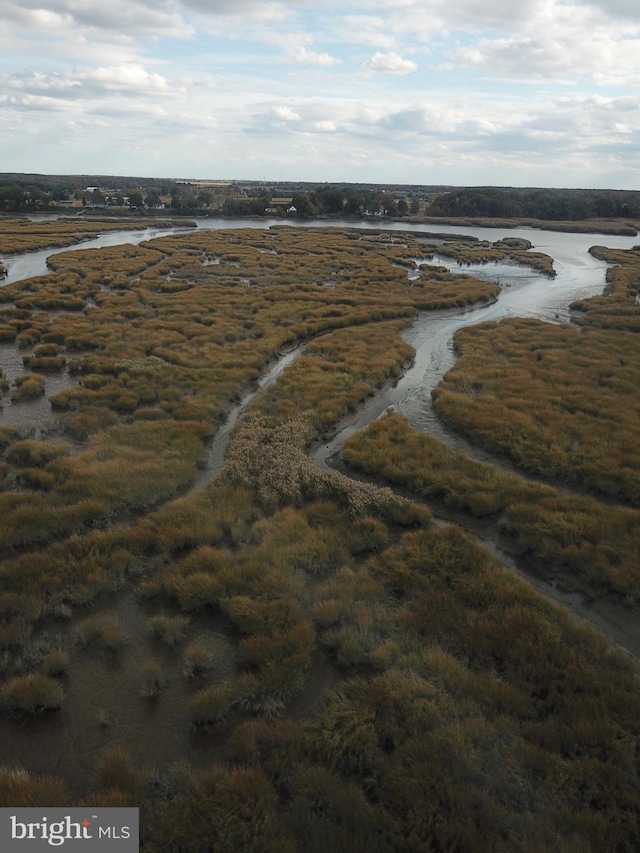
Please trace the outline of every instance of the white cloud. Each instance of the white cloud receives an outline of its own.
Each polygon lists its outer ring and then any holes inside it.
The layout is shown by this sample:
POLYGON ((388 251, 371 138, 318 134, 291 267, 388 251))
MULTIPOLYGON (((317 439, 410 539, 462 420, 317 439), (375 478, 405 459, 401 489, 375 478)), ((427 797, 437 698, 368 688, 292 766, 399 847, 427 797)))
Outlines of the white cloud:
POLYGON ((416 71, 418 67, 416 63, 410 60, 405 59, 394 52, 385 53, 377 52, 364 63, 364 67, 369 71, 380 72, 403 75, 416 71))
POLYGON ((341 61, 325 52, 319 52, 309 51, 304 45, 300 45, 297 49, 291 51, 289 55, 296 62, 304 64, 323 66, 329 66, 339 64, 341 61))
POLYGON ((601 10, 607 16, 635 21, 636 23, 640 24, 640 6, 636 0, 591 0, 590 5, 601 10))
POLYGON ((150 73, 140 65, 130 64, 121 66, 85 67, 72 68, 61 73, 55 72, 39 72, 6 74, 0 75, 0 92, 15 93, 32 96, 45 96, 51 99, 57 98, 72 101, 93 101, 117 96, 123 98, 147 99, 160 97, 164 99, 177 97, 184 93, 185 83, 171 84, 160 74, 150 73))
POLYGON ((112 93, 124 93, 128 95, 143 96, 169 96, 173 94, 167 80, 159 74, 147 72, 142 66, 130 64, 110 67, 100 67, 93 69, 82 69, 75 73, 80 83, 94 89, 112 93))
POLYGON ((449 68, 466 67, 481 69, 493 77, 555 79, 574 80, 589 77, 595 82, 606 84, 637 78, 638 72, 637 58, 640 54, 640 31, 637 38, 622 38, 596 30, 591 37, 577 28, 570 32, 542 33, 535 37, 515 38, 481 39, 471 46, 458 49, 452 53, 449 68), (609 73, 603 74, 603 68, 609 73))
POLYGON ((249 18, 267 21, 282 21, 291 17, 290 8, 299 5, 295 2, 279 2, 272 0, 183 0, 182 5, 188 9, 196 11, 206 15, 233 17, 245 19, 249 18))
POLYGON ((476 183, 488 183, 488 170, 501 163, 500 183, 540 183, 540 175, 584 174, 584 185, 593 185, 591 174, 602 174, 601 160, 611 163, 608 173, 631 186, 637 175, 640 111, 636 97, 640 83, 640 0, 351 0, 121 0, 0 0, 0 156, 7 169, 34 171, 45 147, 50 168, 71 162, 75 170, 135 172, 134 163, 154 163, 158 174, 179 174, 191 169, 214 176, 243 173, 246 164, 256 164, 260 177, 278 170, 280 177, 308 177, 304 170, 318 169, 311 179, 349 179, 348 171, 373 181, 408 179, 456 182, 477 175, 476 183), (75 149, 72 160, 65 142, 72 125, 75 149))
POLYGON ((66 75, 61 75, 57 73, 48 74, 40 72, 26 74, 24 73, 6 74, 0 75, 0 91, 12 91, 36 93, 46 92, 51 93, 69 94, 69 90, 80 86, 79 81, 73 79, 66 75))
POLYGON ((340 16, 334 23, 332 29, 335 38, 353 44, 362 44, 374 47, 391 48, 395 45, 395 37, 388 31, 385 18, 379 16, 365 15, 347 15, 340 16))
POLYGON ((187 37, 193 34, 191 26, 186 23, 177 3, 171 2, 154 3, 141 0, 134 2, 127 0, 112 0, 108 2, 92 3, 81 0, 22 0, 18 3, 13 0, 5 0, 0 7, 0 20, 37 31, 52 32, 70 31, 74 29, 82 31, 110 31, 126 38, 171 36, 176 37, 187 37))

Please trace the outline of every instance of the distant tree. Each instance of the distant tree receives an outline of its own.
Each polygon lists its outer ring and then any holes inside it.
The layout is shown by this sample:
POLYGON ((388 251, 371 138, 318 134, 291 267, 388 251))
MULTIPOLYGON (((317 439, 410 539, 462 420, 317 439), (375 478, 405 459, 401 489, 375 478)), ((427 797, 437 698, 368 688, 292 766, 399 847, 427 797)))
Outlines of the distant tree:
POLYGON ((150 208, 155 208, 160 206, 162 202, 160 196, 157 191, 153 190, 147 194, 145 200, 145 204, 150 208))
POLYGON ((433 200, 429 208, 430 215, 502 218, 529 217, 543 220, 572 221, 592 218, 596 216, 615 216, 620 217, 636 215, 630 211, 640 210, 640 194, 620 191, 609 191, 605 193, 591 190, 581 190, 534 188, 525 189, 509 188, 481 187, 457 190, 440 195, 433 200))
POLYGON ((314 196, 317 201, 317 205, 320 212, 326 213, 332 215, 342 213, 344 204, 344 194, 342 190, 338 188, 323 188, 315 191, 314 196))
POLYGON ((397 203, 397 211, 398 215, 403 216, 407 215, 409 209, 409 205, 405 199, 400 199, 397 203))
POLYGON ((130 207, 135 208, 141 208, 144 204, 144 200, 142 194, 138 191, 134 191, 129 194, 129 203, 130 207))
POLYGON ((368 190, 361 193, 362 206, 364 211, 372 214, 376 214, 382 212, 384 208, 384 195, 378 192, 370 191, 368 190))
POLYGON ((23 189, 18 186, 5 186, 0 192, 0 203, 4 209, 18 211, 26 208, 26 201, 23 189))
POLYGON ((296 215, 301 218, 316 215, 316 209, 307 192, 295 192, 292 197, 292 205, 296 210, 296 215))
POLYGON ((412 215, 416 215, 420 213, 421 207, 421 203, 419 198, 414 197, 411 202, 410 207, 410 212, 412 215))
POLYGON ((197 199, 198 206, 201 208, 207 208, 211 206, 213 202, 213 194, 211 191, 202 189, 198 194, 197 199))
POLYGON ((68 187, 64 186, 54 187, 51 192, 52 198, 57 201, 67 199, 71 195, 71 191, 68 187))
POLYGON ((362 200, 358 192, 354 189, 350 189, 347 193, 344 205, 344 210, 345 214, 353 216, 362 215, 363 207, 362 200))

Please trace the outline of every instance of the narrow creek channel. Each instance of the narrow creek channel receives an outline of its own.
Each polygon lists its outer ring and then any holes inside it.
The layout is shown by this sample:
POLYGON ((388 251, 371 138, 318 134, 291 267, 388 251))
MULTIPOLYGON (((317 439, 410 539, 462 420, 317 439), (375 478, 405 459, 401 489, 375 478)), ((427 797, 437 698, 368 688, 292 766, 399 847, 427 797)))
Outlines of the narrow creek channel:
MULTIPOLYGON (((570 303, 603 292, 607 265, 588 253, 592 245, 602 244, 615 248, 631 248, 639 239, 635 237, 543 231, 525 227, 510 229, 441 225, 433 226, 396 222, 392 223, 336 221, 284 223, 297 227, 342 227, 415 233, 418 237, 431 229, 495 242, 506 236, 528 239, 536 250, 554 258, 554 279, 526 267, 502 262, 461 266, 445 257, 435 256, 432 263, 498 282, 501 288, 498 298, 488 306, 422 313, 403 335, 416 351, 413 365, 392 385, 380 391, 340 424, 331 440, 318 446, 311 457, 318 466, 329 466, 348 437, 364 427, 391 406, 404 414, 415 428, 426 431, 456 450, 461 450, 482 461, 494 463, 493 457, 474 447, 443 425, 432 406, 431 392, 456 361, 452 338, 458 329, 472 324, 511 317, 529 317, 555 323, 570 322, 570 303)), ((543 567, 529 565, 497 544, 494 538, 460 515, 455 522, 471 528, 503 561, 527 576, 546 594, 597 625, 616 642, 640 659, 640 627, 627 608, 595 600, 580 590, 575 579, 550 577, 543 567)), ((223 460, 229 434, 249 402, 291 364, 303 348, 299 346, 275 360, 254 389, 248 391, 234 407, 209 448, 206 464, 195 486, 200 487, 215 475, 223 460)), ((76 250, 141 242, 194 228, 135 228, 130 231, 106 233, 70 248, 76 250)), ((4 283, 49 273, 45 260, 57 250, 44 250, 2 258, 9 271, 4 283)), ((25 427, 43 425, 50 410, 46 396, 42 402, 8 406, 0 418, 25 427)), ((196 220, 197 229, 267 228, 283 224, 281 220, 257 220, 211 218, 196 220)), ((4 345, 0 352, 2 367, 18 370, 17 347, 4 345)), ((72 380, 66 373, 57 378, 47 376, 47 395, 72 380)), ((419 265, 424 259, 415 258, 416 270, 408 273, 409 284, 417 277, 419 265)), ((425 243, 435 242, 425 236, 425 243)))
MULTIPOLYGON (((189 733, 183 708, 196 687, 185 682, 182 661, 174 650, 163 650, 149 637, 147 622, 152 609, 140 606, 131 593, 125 593, 114 605, 125 628, 131 654, 99 660, 83 653, 73 664, 72 692, 61 713, 38 721, 3 720, 0 725, 0 745, 4 761, 11 765, 24 764, 36 772, 66 775, 72 795, 81 795, 98 753, 106 746, 122 743, 143 766, 155 760, 163 767, 182 759, 195 767, 226 759, 225 730, 199 738, 189 733), (153 704, 131 690, 131 684, 140 684, 144 667, 150 657, 161 662, 166 680, 159 703, 153 704)), ((521 236, 533 242, 535 249, 554 256, 557 275, 554 279, 508 264, 464 267, 462 271, 497 280, 502 288, 496 301, 489 306, 421 314, 403 335, 416 351, 413 365, 391 386, 383 389, 340 425, 333 437, 315 450, 312 457, 319 466, 329 466, 347 437, 394 406, 418 429, 427 431, 456 449, 479 453, 443 427, 431 406, 431 391, 456 360, 452 342, 455 331, 465 325, 512 316, 530 317, 557 323, 569 321, 569 304, 577 299, 603 292, 606 266, 588 254, 589 246, 599 244, 630 249, 638 238, 540 232, 529 229, 469 229, 451 227, 449 231, 496 241, 505 236, 521 236)), ((484 542, 506 566, 527 577, 541 592, 599 628, 633 656, 640 659, 640 623, 626 607, 590 596, 573 579, 561 577, 520 557, 491 525, 435 508, 436 523, 456 522, 484 542)), ((239 400, 210 446, 207 463, 194 487, 200 488, 213 477, 223 461, 229 434, 252 399, 290 365, 303 350, 301 345, 279 356, 256 385, 239 400)), ((7 282, 47 273, 46 259, 53 251, 3 259, 9 268, 7 282)), ((104 236, 77 246, 82 249, 151 239, 177 230, 154 233, 140 229, 104 236)), ((266 227, 271 223, 222 220, 206 220, 199 228, 266 227)), ((2 345, 0 357, 4 369, 19 370, 14 350, 2 345)), ((194 619, 189 629, 192 639, 215 631, 217 627, 194 619)), ((318 665, 312 676, 319 685, 331 679, 329 668, 318 665)), ((426 231, 425 226, 412 228, 402 223, 393 223, 388 229, 426 231)), ((30 415, 35 423, 47 419, 48 413, 45 407, 30 415)), ((311 692, 300 699, 300 714, 312 700, 311 692)), ((9 418, 17 423, 22 415, 15 405, 9 418)), ((54 634, 66 632, 62 626, 52 626, 54 634)), ((354 228, 353 223, 324 223, 354 228)), ((377 223, 362 226, 381 228, 377 223)))

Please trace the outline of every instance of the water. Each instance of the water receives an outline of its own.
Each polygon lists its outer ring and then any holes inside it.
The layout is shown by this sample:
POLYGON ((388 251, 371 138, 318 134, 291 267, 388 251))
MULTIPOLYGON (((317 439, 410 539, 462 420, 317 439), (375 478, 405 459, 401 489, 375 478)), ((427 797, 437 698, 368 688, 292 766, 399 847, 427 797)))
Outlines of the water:
MULTIPOLYGON (((555 267, 561 280, 588 273, 592 269, 604 270, 605 265, 588 255, 588 249, 595 244, 604 244, 612 248, 632 248, 638 241, 637 237, 545 232, 530 228, 479 228, 466 226, 424 225, 397 222, 383 223, 340 221, 310 221, 270 219, 251 220, 247 219, 206 218, 195 220, 198 230, 212 230, 246 228, 267 229, 276 226, 315 228, 358 228, 364 230, 404 231, 419 235, 433 232, 473 237, 494 242, 505 237, 521 237, 533 243, 533 249, 550 255, 555 259, 555 267)), ((46 265, 46 259, 60 251, 74 251, 112 246, 127 243, 136 245, 143 241, 193 230, 187 226, 170 228, 135 228, 127 231, 111 232, 64 249, 47 249, 20 254, 0 256, 9 273, 2 285, 36 276, 46 275, 49 271, 46 265)), ((477 271, 490 276, 491 270, 484 266, 477 271)), ((462 271, 476 270, 465 266, 462 271)), ((425 238, 427 242, 436 242, 425 238)))
MULTIPOLYGON (((315 464, 325 464, 349 436, 383 413, 389 406, 393 406, 408 418, 415 428, 428 432, 458 449, 462 449, 484 459, 490 458, 475 450, 462 439, 446 429, 435 413, 430 394, 457 360, 452 340, 455 332, 463 327, 485 321, 495 321, 511 317, 525 317, 556 323, 569 321, 571 302, 599 294, 604 290, 607 264, 589 255, 588 250, 594 243, 594 235, 552 234, 545 245, 537 245, 534 249, 552 255, 557 275, 553 279, 529 268, 501 262, 460 266, 448 258, 434 257, 433 264, 499 282, 501 289, 498 298, 489 305, 422 314, 402 336, 415 350, 414 364, 393 387, 386 389, 365 405, 354 418, 343 424, 330 442, 317 449, 314 455, 315 464)), ((499 229, 459 229, 496 242, 505 232, 499 229)), ((614 237, 614 241, 624 248, 630 248, 637 238, 614 237)), ((531 229, 516 229, 514 236, 522 236, 533 242, 531 229)))
MULTIPOLYGON (((96 659, 94 654, 80 653, 73 659, 67 682, 69 695, 61 714, 27 722, 8 719, 0 720, 0 740, 4 762, 27 765, 31 770, 66 775, 73 796, 82 794, 95 759, 106 745, 124 744, 142 766, 155 763, 162 767, 182 757, 195 767, 226 760, 226 730, 202 738, 191 734, 185 705, 198 687, 185 678, 180 654, 160 647, 149 637, 148 615, 131 594, 124 593, 109 604, 110 612, 126 627, 128 648, 124 655, 96 659), (161 661, 165 679, 158 702, 151 703, 140 695, 141 665, 150 658, 161 661)), ((460 271, 499 281, 501 290, 497 300, 488 306, 424 313, 403 334, 416 351, 414 364, 394 385, 372 398, 339 429, 332 441, 318 448, 313 459, 322 466, 349 435, 394 405, 416 426, 460 447, 463 441, 445 433, 431 406, 431 391, 455 361, 452 339, 456 329, 478 322, 512 316, 533 317, 553 322, 567 322, 571 301, 603 292, 606 265, 588 254, 589 247, 598 243, 620 248, 631 248, 638 238, 542 232, 531 229, 496 229, 437 226, 438 232, 462 234, 495 241, 505 236, 521 236, 533 243, 535 250, 552 255, 557 275, 554 279, 508 263, 465 266, 460 271)), ((606 602, 585 602, 581 594, 558 583, 556 578, 542 577, 536 566, 524 570, 544 593, 590 619, 636 656, 640 655, 640 627, 619 608, 606 602)), ((301 348, 280 357, 252 391, 246 393, 214 440, 200 484, 213 475, 223 460, 228 434, 251 399, 294 360, 301 348)), ((51 412, 46 397, 33 403, 6 404, 0 418, 28 428, 44 425, 51 412)), ((70 251, 139 242, 175 233, 181 229, 135 229, 103 235, 74 247, 70 251)), ((50 249, 2 259, 9 269, 8 282, 47 273, 46 258, 55 253, 50 249)), ((23 372, 22 353, 13 343, 0 345, 0 361, 9 379, 23 372)), ((198 221, 198 228, 266 228, 282 221, 208 220, 198 221)), ((361 228, 425 232, 426 227, 395 223, 360 223, 361 228)), ((66 371, 46 376, 48 394, 72 381, 66 371)), ((486 544, 509 566, 523 570, 510 554, 496 547, 496 538, 485 535, 486 544)), ((189 639, 200 639, 219 627, 193 619, 189 639)), ((316 698, 320 689, 314 681, 300 699, 302 711, 316 698)), ((354 222, 290 223, 307 227, 354 227, 354 222)), ((70 629, 60 626, 49 629, 64 641, 70 629)), ((458 268, 449 259, 435 258, 437 264, 458 268)), ((320 672, 325 683, 331 673, 320 672)))
MULTIPOLYGON (((394 387, 377 396, 359 412, 357 417, 343 427, 330 444, 319 449, 314 457, 317 464, 324 464, 348 436, 393 405, 406 415, 416 428, 428 430, 439 438, 471 451, 467 444, 446 431, 436 417, 431 404, 431 392, 455 361, 452 339, 456 330, 472 323, 518 316, 557 322, 569 321, 569 303, 603 292, 607 264, 591 256, 588 250, 594 244, 603 243, 613 248, 632 248, 638 237, 632 237, 540 231, 532 228, 486 228, 451 225, 426 226, 400 222, 300 221, 207 218, 196 220, 197 230, 211 230, 245 228, 266 229, 276 226, 316 228, 357 227, 366 230, 403 231, 424 236, 431 227, 438 233, 473 237, 494 242, 505 237, 520 237, 529 241, 535 250, 553 256, 556 277, 552 279, 527 267, 501 262, 460 266, 449 258, 436 255, 432 263, 501 283, 500 297, 491 305, 478 308, 429 313, 420 317, 404 335, 416 351, 415 364, 394 387)), ((0 285, 49 274, 46 259, 60 251, 78 251, 128 243, 136 245, 144 241, 185 232, 192 233, 194 228, 140 228, 108 233, 63 250, 48 249, 3 257, 10 274, 0 285)), ((11 424, 43 429, 50 414, 50 406, 46 396, 38 401, 16 405, 7 402, 0 417, 11 424)), ((21 355, 14 345, 1 345, 0 363, 9 379, 22 372, 21 355)), ((68 372, 46 375, 46 395, 52 394, 74 384, 68 372)), ((207 468, 209 475, 220 464, 224 445, 218 444, 207 468)), ((239 406, 230 416, 234 423, 243 406, 239 406)), ((415 258, 416 267, 428 259, 415 258)), ((426 242, 438 242, 425 236, 426 242)), ((410 270, 409 281, 416 274, 410 270)))

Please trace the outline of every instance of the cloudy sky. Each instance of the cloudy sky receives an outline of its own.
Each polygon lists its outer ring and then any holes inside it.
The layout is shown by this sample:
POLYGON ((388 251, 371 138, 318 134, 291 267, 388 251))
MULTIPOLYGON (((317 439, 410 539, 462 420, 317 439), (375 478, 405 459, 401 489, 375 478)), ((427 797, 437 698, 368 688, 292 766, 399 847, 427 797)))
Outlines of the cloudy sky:
POLYGON ((0 172, 93 173, 169 177, 484 185, 601 187, 640 189, 640 0, 150 0, 0 0, 0 172))

